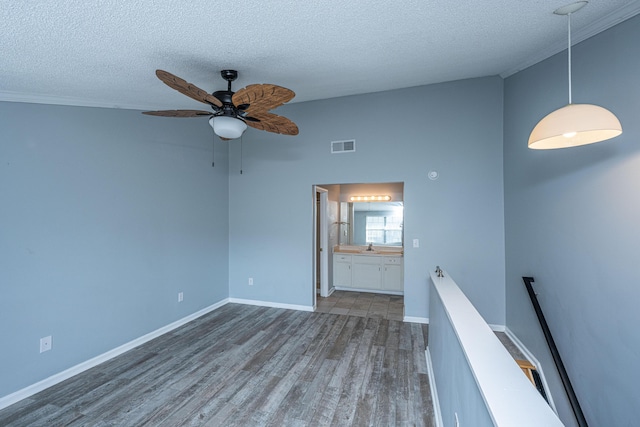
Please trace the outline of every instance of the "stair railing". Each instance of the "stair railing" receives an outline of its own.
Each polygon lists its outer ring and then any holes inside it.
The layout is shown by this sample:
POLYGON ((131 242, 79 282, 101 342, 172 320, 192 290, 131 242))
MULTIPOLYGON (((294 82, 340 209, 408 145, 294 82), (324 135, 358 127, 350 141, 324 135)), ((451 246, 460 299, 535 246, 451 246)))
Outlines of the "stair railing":
POLYGON ((535 292, 532 287, 533 277, 522 277, 545 337, 569 400, 577 421, 580 427, 588 427, 587 423, 576 395, 554 340, 536 296, 535 292))

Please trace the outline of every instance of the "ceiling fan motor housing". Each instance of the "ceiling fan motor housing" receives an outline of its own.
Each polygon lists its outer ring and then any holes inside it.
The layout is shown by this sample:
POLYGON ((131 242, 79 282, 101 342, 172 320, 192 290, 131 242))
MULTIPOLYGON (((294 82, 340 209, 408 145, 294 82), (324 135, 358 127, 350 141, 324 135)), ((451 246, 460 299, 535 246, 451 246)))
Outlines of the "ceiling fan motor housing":
POLYGON ((237 113, 234 105, 232 99, 234 92, 231 91, 231 82, 237 79, 239 73, 235 70, 222 70, 221 73, 222 78, 228 82, 228 89, 225 91, 215 91, 212 95, 222 102, 223 106, 221 110, 217 115, 236 117, 237 113))

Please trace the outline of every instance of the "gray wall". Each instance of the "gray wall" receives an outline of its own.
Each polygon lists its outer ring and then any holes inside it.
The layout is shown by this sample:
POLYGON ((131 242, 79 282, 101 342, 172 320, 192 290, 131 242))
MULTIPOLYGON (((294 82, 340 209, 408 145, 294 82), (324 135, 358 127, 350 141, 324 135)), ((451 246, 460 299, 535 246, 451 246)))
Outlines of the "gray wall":
MULTIPOLYGON (((573 47, 573 102, 599 104, 613 111, 620 119, 624 132, 622 136, 603 143, 563 150, 537 151, 526 149, 530 131, 540 118, 567 103, 566 53, 557 55, 505 80, 504 153, 505 191, 507 325, 536 355, 545 366, 555 397, 562 393, 541 333, 520 276, 534 275, 539 299, 590 425, 611 426, 636 425, 640 416, 640 394, 635 367, 640 356, 639 322, 640 276, 637 259, 640 251, 640 36, 640 17, 636 17, 573 47)), ((559 410, 565 423, 572 418, 563 402, 559 410)))
POLYGON ((157 329, 228 297, 228 148, 218 140, 215 169, 211 167, 212 132, 205 121, 152 118, 133 111, 11 103, 0 103, 0 327, 0 396, 4 396, 157 329), (53 350, 39 354, 39 338, 53 335, 53 350), (184 301, 178 305, 177 292, 184 291, 184 301))
POLYGON ((299 137, 286 137, 250 130, 244 136, 242 150, 244 174, 240 174, 240 143, 230 145, 230 297, 310 306, 312 302, 312 185, 319 183, 361 183, 404 182, 405 240, 420 239, 420 248, 407 247, 405 251, 405 312, 407 316, 428 317, 428 271, 440 265, 451 273, 488 322, 503 324, 505 319, 504 278, 504 249, 502 155, 502 80, 496 76, 379 93, 287 105, 278 109, 279 113, 292 119, 301 128, 299 137), (356 138, 356 153, 330 155, 330 141, 356 138), (440 171, 440 179, 432 182, 426 176, 431 168, 440 171), (247 286, 248 277, 254 277, 254 286, 247 286))

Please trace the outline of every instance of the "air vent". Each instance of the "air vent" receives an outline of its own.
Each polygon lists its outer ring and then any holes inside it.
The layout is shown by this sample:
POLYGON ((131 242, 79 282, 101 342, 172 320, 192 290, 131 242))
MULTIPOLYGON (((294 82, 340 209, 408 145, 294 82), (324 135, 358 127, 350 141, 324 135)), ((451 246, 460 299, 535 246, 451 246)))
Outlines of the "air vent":
POLYGON ((355 140, 346 140, 342 141, 331 141, 331 154, 340 153, 355 152, 355 140))

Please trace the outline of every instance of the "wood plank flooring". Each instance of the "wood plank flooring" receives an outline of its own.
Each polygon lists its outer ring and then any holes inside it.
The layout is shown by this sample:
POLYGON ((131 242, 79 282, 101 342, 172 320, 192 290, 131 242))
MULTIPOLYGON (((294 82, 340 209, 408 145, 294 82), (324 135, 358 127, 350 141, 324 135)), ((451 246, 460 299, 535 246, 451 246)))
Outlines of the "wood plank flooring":
POLYGON ((221 308, 124 354, 0 411, 0 426, 334 426, 434 426, 432 405, 424 356, 427 326, 387 319, 380 316, 366 317, 327 313, 314 313, 231 304, 221 308))
POLYGON ((329 297, 323 298, 318 297, 317 306, 317 311, 322 312, 336 314, 344 314, 352 316, 382 318, 402 321, 404 313, 404 297, 400 295, 394 295, 360 292, 335 290, 329 297))

